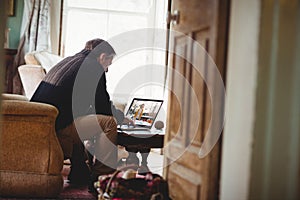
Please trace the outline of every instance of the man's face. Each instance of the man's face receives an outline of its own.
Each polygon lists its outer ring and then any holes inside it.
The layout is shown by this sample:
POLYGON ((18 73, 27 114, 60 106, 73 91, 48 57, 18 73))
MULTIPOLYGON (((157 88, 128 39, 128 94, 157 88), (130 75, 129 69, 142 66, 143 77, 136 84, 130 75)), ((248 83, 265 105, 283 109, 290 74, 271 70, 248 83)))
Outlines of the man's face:
POLYGON ((112 62, 114 55, 107 55, 106 53, 102 53, 102 55, 101 53, 98 59, 98 61, 102 66, 105 72, 108 72, 108 68, 112 63, 112 62))

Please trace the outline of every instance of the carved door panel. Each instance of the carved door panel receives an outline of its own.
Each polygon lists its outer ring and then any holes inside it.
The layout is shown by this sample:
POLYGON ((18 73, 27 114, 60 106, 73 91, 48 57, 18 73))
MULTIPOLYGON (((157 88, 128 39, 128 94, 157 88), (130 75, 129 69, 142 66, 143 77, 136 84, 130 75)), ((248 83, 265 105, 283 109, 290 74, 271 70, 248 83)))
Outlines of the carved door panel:
POLYGON ((172 199, 218 199, 219 181, 220 150, 221 140, 219 137, 212 149, 205 149, 209 153, 203 157, 199 153, 205 139, 212 140, 216 139, 208 136, 211 130, 218 132, 213 128, 218 122, 218 128, 223 121, 224 97, 223 88, 216 84, 218 79, 224 80, 225 74, 226 52, 227 26, 229 5, 228 0, 172 0, 171 13, 178 16, 173 16, 172 19, 177 20, 177 24, 171 22, 171 28, 169 44, 169 87, 170 91, 168 105, 168 121, 165 139, 165 147, 164 151, 166 168, 164 174, 168 180, 170 188, 170 194, 172 199), (219 115, 213 115, 213 109, 220 110, 219 115), (212 69, 218 69, 218 75, 212 69))

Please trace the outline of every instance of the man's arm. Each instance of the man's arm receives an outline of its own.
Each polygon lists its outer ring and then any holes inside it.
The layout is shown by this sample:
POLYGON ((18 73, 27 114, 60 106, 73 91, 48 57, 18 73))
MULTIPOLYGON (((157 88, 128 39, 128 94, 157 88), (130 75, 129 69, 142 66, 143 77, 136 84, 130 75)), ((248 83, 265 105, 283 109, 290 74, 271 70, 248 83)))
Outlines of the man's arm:
POLYGON ((116 118, 118 126, 119 124, 120 126, 123 122, 125 117, 124 118, 124 113, 120 110, 115 107, 111 101, 111 108, 113 116, 116 118))

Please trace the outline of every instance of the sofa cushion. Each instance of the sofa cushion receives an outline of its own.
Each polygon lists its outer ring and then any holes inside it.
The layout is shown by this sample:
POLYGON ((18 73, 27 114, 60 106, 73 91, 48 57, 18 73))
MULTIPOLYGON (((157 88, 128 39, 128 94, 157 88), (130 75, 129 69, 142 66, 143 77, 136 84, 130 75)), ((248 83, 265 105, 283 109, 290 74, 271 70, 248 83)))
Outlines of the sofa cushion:
POLYGON ((26 65, 22 65, 18 67, 18 70, 23 87, 27 98, 30 99, 34 93, 36 89, 45 76, 46 75, 45 71, 43 67, 39 65, 35 65, 27 64, 26 65))
POLYGON ((46 73, 55 65, 63 59, 63 58, 55 54, 51 53, 47 51, 34 51, 25 55, 25 60, 26 64, 29 64, 40 65, 45 69, 46 73))

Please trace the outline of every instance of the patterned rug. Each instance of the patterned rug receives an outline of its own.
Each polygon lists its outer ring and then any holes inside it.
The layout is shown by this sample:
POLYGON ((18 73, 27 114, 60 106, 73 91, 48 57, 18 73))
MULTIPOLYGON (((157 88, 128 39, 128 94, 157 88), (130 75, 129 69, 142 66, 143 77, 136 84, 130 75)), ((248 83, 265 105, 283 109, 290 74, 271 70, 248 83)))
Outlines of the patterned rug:
POLYGON ((89 199, 93 199, 93 200, 97 199, 95 195, 94 197, 93 194, 88 191, 88 187, 86 186, 82 186, 70 185, 67 180, 66 180, 70 170, 70 166, 68 165, 64 165, 62 172, 62 174, 64 178, 64 185, 63 190, 60 194, 57 199, 84 199, 88 200, 89 199))
MULTIPOLYGON (((80 199, 89 200, 93 200, 97 199, 97 197, 92 195, 93 194, 88 191, 88 186, 82 186, 70 185, 67 180, 66 180, 70 170, 70 165, 64 165, 62 172, 62 173, 64 180, 64 184, 62 192, 61 192, 57 198, 55 198, 53 199, 66 200, 80 199)), ((37 198, 2 198, 0 197, 1 200, 24 200, 22 199, 31 200, 37 200, 37 198)), ((44 200, 48 199, 50 198, 44 198, 44 200)))

